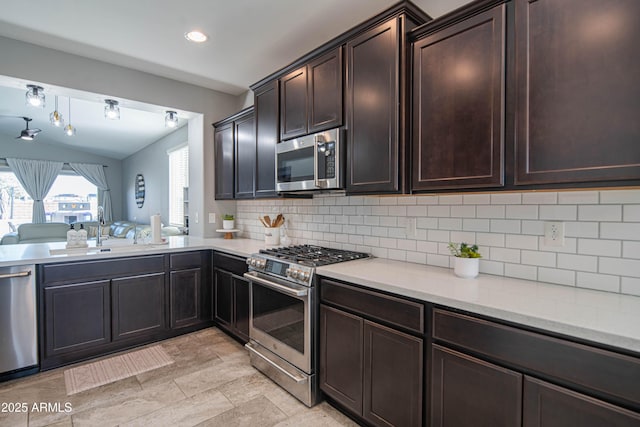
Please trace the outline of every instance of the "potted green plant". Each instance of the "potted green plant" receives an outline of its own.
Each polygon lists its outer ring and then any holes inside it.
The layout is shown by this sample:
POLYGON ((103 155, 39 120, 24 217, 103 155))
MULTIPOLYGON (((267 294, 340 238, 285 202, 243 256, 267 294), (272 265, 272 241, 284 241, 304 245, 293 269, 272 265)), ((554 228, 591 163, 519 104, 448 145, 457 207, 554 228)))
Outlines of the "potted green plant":
POLYGON ((234 229, 235 224, 234 223, 234 215, 230 214, 225 214, 223 217, 223 229, 227 230, 231 230, 234 229))
POLYGON ((475 278, 479 272, 479 261, 481 255, 476 244, 470 245, 466 243, 455 244, 450 242, 448 246, 451 253, 455 258, 454 265, 454 274, 459 277, 466 278, 475 278))

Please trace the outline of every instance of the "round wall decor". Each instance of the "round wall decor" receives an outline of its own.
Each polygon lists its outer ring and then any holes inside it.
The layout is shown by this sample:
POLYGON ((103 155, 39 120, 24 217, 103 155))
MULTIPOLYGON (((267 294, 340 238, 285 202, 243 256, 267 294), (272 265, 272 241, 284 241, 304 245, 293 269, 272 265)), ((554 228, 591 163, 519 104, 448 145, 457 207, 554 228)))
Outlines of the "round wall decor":
POLYGON ((135 193, 136 203, 138 208, 142 208, 144 204, 145 196, 145 183, 144 178, 142 174, 137 174, 135 181, 135 193))

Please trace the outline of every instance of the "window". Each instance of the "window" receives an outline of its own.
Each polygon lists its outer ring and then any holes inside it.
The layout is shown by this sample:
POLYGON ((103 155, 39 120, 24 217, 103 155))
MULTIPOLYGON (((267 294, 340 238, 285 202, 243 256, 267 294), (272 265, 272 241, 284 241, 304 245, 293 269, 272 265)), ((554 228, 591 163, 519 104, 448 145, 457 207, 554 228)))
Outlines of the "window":
MULTIPOLYGON (((65 173, 58 176, 44 200, 46 218, 47 222, 59 222, 72 223, 78 221, 90 221, 95 220, 97 212, 97 187, 82 177, 73 173, 65 173)), ((31 222, 33 200, 29 196, 11 171, 0 171, 0 231, 6 232, 5 228, 31 222)))
POLYGON ((189 152, 187 144, 168 151, 169 159, 169 221, 171 225, 188 226, 188 202, 187 198, 188 190, 189 158, 189 152))

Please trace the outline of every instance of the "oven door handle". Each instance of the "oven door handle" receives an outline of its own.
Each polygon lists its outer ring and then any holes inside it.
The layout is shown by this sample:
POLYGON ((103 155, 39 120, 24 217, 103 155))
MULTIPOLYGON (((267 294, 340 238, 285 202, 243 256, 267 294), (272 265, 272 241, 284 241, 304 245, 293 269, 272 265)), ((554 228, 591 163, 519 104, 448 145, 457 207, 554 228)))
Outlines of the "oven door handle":
POLYGON ((292 288, 261 278, 250 273, 244 273, 243 276, 250 281, 255 282, 263 286, 277 291, 294 297, 302 297, 308 295, 308 289, 296 289, 292 288))
POLYGON ((276 364, 272 361, 257 351, 252 347, 251 342, 244 345, 250 352, 259 357, 271 366, 288 377, 289 378, 297 383, 303 383, 307 381, 307 377, 299 377, 292 374, 276 364))

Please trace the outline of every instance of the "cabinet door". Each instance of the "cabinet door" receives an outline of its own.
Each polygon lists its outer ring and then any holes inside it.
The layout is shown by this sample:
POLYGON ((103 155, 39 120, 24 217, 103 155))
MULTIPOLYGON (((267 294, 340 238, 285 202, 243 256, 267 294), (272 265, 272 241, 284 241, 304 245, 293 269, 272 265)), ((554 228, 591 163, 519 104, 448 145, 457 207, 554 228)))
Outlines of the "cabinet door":
POLYGON ((234 195, 234 130, 231 122, 219 128, 216 128, 214 133, 215 181, 215 199, 219 200, 226 199, 233 199, 234 195))
POLYGON ((45 357, 86 349, 109 343, 111 333, 110 284, 109 280, 98 281, 44 288, 44 297, 45 357))
POLYGON ((302 67, 281 78, 280 83, 281 114, 280 119, 280 139, 283 140, 306 134, 307 132, 307 74, 306 67, 302 67))
POLYGON ((249 282, 242 278, 233 275, 234 301, 234 305, 233 309, 234 315, 234 328, 238 337, 245 342, 249 342, 249 313, 250 309, 249 292, 249 282))
POLYGON ((112 328, 114 341, 142 335, 151 335, 165 329, 165 272, 160 273, 112 279, 112 328))
POLYGON ((233 321, 233 314, 232 310, 233 300, 233 288, 232 275, 226 271, 215 269, 214 272, 214 318, 220 323, 228 327, 232 325, 233 321))
POLYGON ((637 46, 640 35, 640 2, 633 0, 604 1, 600 0, 516 0, 515 5, 517 96, 516 138, 516 184, 527 184, 640 179, 640 127, 638 118, 640 111, 640 57, 637 46))
POLYGON ((640 414, 626 410, 604 402, 534 378, 525 377, 524 386, 524 411, 523 423, 524 427, 564 427, 568 426, 585 427, 598 427, 602 426, 631 427, 640 425, 640 414))
POLYGON ((347 193, 374 193, 395 192, 399 191, 399 134, 398 130, 399 114, 399 58, 400 52, 399 17, 373 28, 347 43, 347 78, 346 101, 347 133, 347 193))
POLYGON ((435 427, 446 426, 473 426, 482 427, 521 426, 522 408, 522 375, 518 373, 434 344, 432 350, 431 416, 431 425, 435 427))
POLYGON ((276 197, 275 184, 275 167, 276 145, 279 139, 279 91, 278 81, 275 80, 255 90, 254 100, 256 127, 256 137, 257 151, 255 173, 255 197, 276 197))
POLYGON ((504 58, 505 29, 504 22, 505 4, 418 40, 413 47, 413 167, 412 190, 481 187, 503 186, 504 86, 505 63, 504 58))
POLYGON ((321 304, 320 314, 320 387, 324 393, 358 415, 362 415, 363 395, 363 319, 345 312, 321 304))
POLYGON ((341 126, 343 117, 343 73, 342 46, 310 62, 307 67, 308 73, 308 98, 309 102, 308 121, 308 132, 310 133, 341 126))
POLYGON ((242 199, 253 198, 254 195, 256 146, 254 114, 241 118, 234 122, 235 144, 235 199, 242 199))
POLYGON ((202 273, 200 268, 193 268, 191 269, 172 271, 170 274, 170 325, 172 329, 183 327, 199 323, 201 319, 201 299, 202 273))
POLYGON ((423 340, 368 321, 364 321, 364 396, 363 417, 373 425, 380 426, 422 426, 423 354, 423 340))

